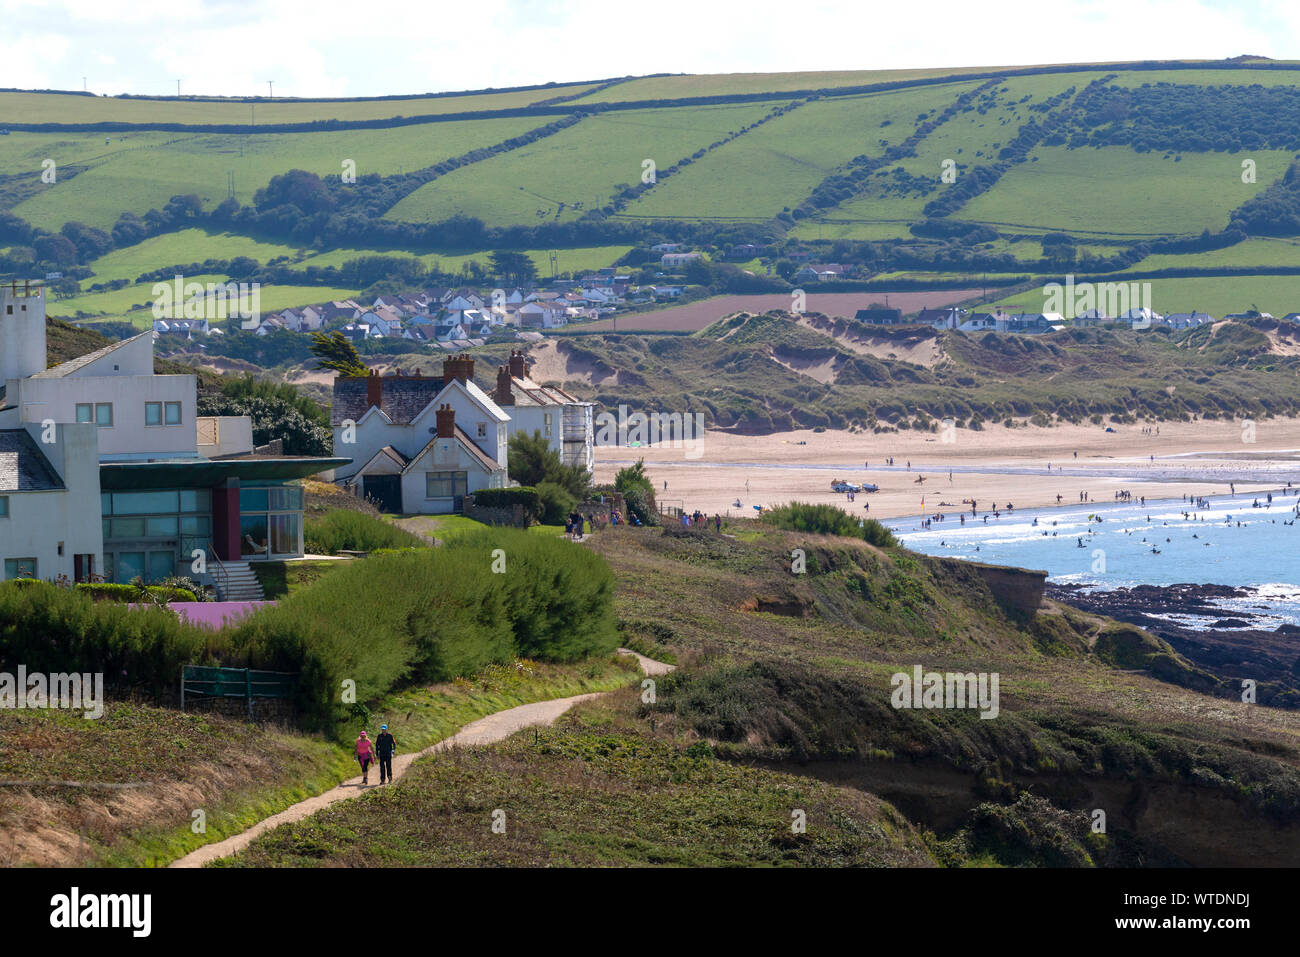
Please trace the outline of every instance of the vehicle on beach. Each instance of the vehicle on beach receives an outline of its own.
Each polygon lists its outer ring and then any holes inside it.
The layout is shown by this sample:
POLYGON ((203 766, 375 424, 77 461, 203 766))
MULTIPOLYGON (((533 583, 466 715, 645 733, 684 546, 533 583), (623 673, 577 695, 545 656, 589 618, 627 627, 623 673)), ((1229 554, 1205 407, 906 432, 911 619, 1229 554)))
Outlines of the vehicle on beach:
POLYGON ((837 492, 858 492, 863 490, 861 485, 840 479, 832 480, 831 487, 832 491, 837 492))
POLYGON ((869 492, 875 492, 879 491, 879 487, 872 483, 863 482, 860 491, 869 492))

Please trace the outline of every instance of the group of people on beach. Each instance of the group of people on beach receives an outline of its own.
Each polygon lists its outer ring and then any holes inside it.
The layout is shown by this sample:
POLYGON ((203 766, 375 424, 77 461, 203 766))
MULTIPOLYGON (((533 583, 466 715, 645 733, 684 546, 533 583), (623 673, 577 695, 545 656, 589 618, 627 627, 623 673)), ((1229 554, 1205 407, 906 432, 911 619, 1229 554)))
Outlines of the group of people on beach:
POLYGON ((707 514, 697 509, 692 513, 687 513, 683 510, 680 520, 683 528, 698 527, 707 529, 709 524, 713 524, 717 533, 721 534, 722 518, 720 514, 715 514, 711 520, 707 514))

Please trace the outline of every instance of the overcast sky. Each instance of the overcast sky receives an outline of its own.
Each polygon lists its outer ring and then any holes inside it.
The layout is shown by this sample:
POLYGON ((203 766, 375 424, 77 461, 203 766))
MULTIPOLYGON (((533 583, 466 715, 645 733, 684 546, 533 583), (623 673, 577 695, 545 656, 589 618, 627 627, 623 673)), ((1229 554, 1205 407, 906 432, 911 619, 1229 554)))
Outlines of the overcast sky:
POLYGON ((183 94, 263 95, 272 79, 276 96, 361 96, 474 89, 665 72, 707 73, 804 71, 1229 57, 1242 53, 1300 60, 1300 3, 1295 0, 894 0, 631 0, 314 0, 0 0, 5 44, 0 67, 1 87, 79 89, 100 93, 174 94, 179 77, 183 94))

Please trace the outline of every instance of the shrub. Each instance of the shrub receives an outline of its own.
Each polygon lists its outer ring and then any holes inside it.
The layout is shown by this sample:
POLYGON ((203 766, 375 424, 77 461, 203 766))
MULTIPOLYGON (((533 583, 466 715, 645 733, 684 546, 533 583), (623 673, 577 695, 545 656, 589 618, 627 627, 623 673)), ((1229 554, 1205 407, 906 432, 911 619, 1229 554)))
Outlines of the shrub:
POLYGON ((476 506, 511 509, 516 505, 522 506, 525 514, 530 521, 535 521, 543 514, 544 506, 540 488, 522 487, 494 489, 483 489, 473 494, 476 506))
MULTIPOLYGON (((107 684, 146 690, 156 694, 175 688, 182 665, 222 659, 222 663, 230 663, 229 646, 223 634, 183 623, 175 614, 160 608, 127 608, 120 599, 94 602, 90 589, 66 589, 43 583, 20 587, 14 582, 0 583, 0 659, 10 671, 20 662, 32 671, 57 672, 103 671, 107 684)), ((105 586, 131 591, 130 586, 105 586)))
POLYGON ((542 481, 537 487, 537 492, 540 498, 541 508, 540 523, 546 525, 562 525, 566 523, 567 517, 577 507, 578 501, 566 488, 556 483, 542 481))
POLYGON ((333 554, 343 550, 370 551, 381 548, 419 547, 427 543, 403 529, 363 513, 347 510, 337 510, 315 517, 305 518, 304 539, 308 544, 307 551, 325 554, 333 554))
POLYGON ((776 527, 794 531, 837 535, 862 539, 873 545, 880 547, 895 546, 897 542, 891 531, 875 519, 857 520, 833 505, 794 502, 789 504, 766 510, 763 514, 763 520, 776 527))
MULTIPOLYGON (((141 587, 133 584, 91 583, 78 583, 73 587, 76 591, 84 594, 95 600, 125 603, 143 602, 148 600, 141 592, 141 587)), ((177 586, 151 585, 145 589, 148 594, 164 602, 196 602, 200 600, 193 590, 177 586)))

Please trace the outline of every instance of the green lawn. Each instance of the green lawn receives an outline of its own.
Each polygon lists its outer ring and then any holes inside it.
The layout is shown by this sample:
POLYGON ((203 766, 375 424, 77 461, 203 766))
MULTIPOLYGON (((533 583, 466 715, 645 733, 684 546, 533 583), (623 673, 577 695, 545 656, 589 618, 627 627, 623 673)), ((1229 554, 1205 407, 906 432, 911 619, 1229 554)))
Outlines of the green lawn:
POLYGON ((251 203, 255 192, 276 175, 296 167, 322 175, 342 173, 344 160, 354 160, 358 176, 376 172, 386 175, 423 168, 474 149, 491 146, 544 124, 547 118, 516 118, 442 123, 388 129, 245 135, 238 134, 136 133, 79 137, 42 133, 13 133, 0 139, 0 165, 15 172, 30 171, 31 180, 38 182, 43 158, 53 158, 58 165, 87 165, 85 172, 60 178, 17 205, 13 211, 34 224, 54 231, 72 219, 103 228, 111 227, 123 210, 142 214, 151 208, 162 208, 174 194, 198 194, 208 209, 228 196, 228 173, 234 173, 234 196, 242 203, 251 203))
POLYGON ((1217 250, 1187 254, 1157 254, 1146 257, 1126 271, 1141 271, 1171 268, 1220 268, 1243 267, 1300 266, 1300 240, 1279 238, 1252 238, 1232 246, 1217 250))
POLYGON ((1086 148, 1038 147, 1028 161, 1012 168, 991 190, 975 198, 956 215, 962 220, 1046 231, 1061 231, 1120 237, 1136 237, 1166 234, 1197 234, 1207 228, 1217 230, 1226 226, 1229 213, 1285 173, 1290 154, 1284 151, 1253 151, 1248 155, 1257 162, 1257 183, 1244 185, 1241 180, 1243 154, 1225 153, 1183 154, 1180 159, 1156 153, 1138 153, 1126 147, 1086 148))
POLYGON ((651 159, 662 170, 766 114, 771 105, 747 104, 617 112, 593 116, 551 137, 452 172, 422 187, 392 208, 385 218, 413 222, 439 221, 460 214, 479 217, 492 224, 553 222, 560 203, 566 204, 561 219, 574 219, 586 210, 609 202, 615 189, 641 181, 644 159, 651 159))

